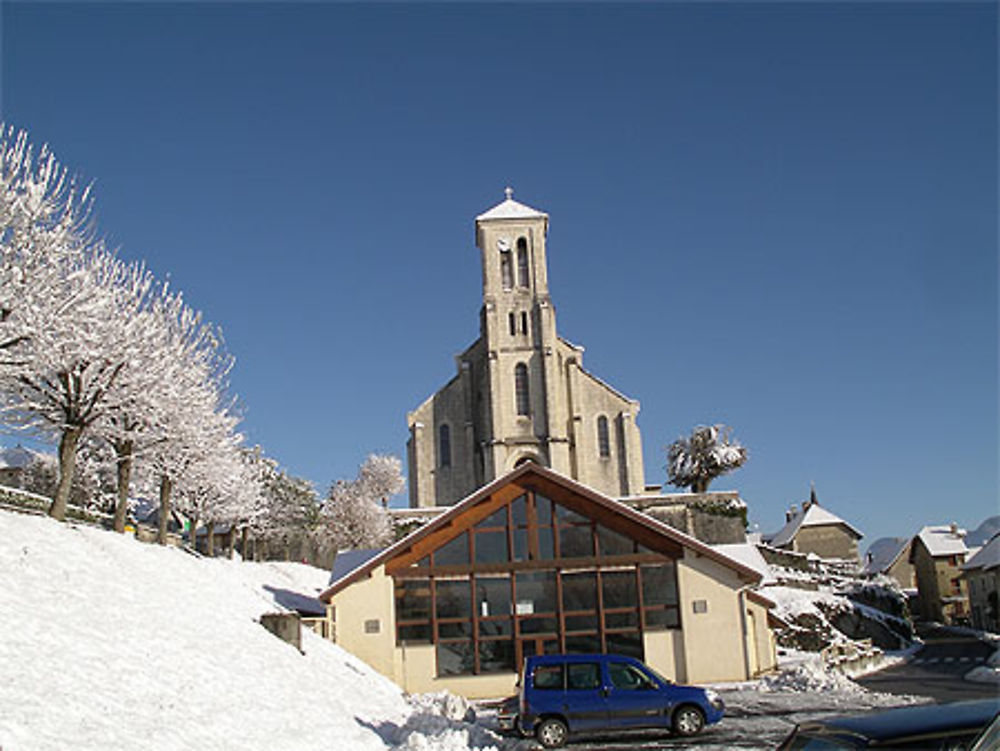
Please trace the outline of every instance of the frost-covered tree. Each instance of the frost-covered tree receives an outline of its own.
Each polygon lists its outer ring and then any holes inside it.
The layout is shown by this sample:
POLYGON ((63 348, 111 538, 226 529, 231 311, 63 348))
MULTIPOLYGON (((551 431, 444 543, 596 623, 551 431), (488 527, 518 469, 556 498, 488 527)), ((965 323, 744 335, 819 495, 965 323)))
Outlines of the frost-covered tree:
POLYGON ((173 489, 180 483, 191 468, 214 454, 230 450, 239 420, 228 396, 228 374, 234 361, 225 351, 220 334, 178 298, 161 298, 150 307, 163 319, 164 339, 163 356, 168 375, 163 378, 156 412, 154 438, 144 452, 144 478, 146 486, 155 486, 160 502, 158 540, 165 544, 173 489))
POLYGON ((320 508, 316 491, 309 481, 288 474, 273 463, 262 488, 261 503, 251 525, 255 541, 255 555, 259 556, 261 549, 258 543, 262 543, 269 548, 278 547, 285 549, 286 553, 294 541, 306 541, 314 531, 317 523, 320 508))
POLYGON ((98 244, 88 246, 82 255, 51 288, 49 302, 17 310, 18 317, 29 320, 30 335, 16 347, 20 361, 16 375, 4 379, 3 389, 8 420, 41 436, 57 440, 61 476, 48 514, 60 520, 65 517, 78 446, 85 434, 119 404, 130 399, 130 389, 136 386, 123 376, 133 362, 136 337, 132 332, 152 281, 150 275, 141 267, 124 264, 109 254, 98 244))
POLYGON ((714 478, 743 466, 747 458, 747 450, 736 440, 731 437, 731 428, 724 425, 696 426, 689 437, 682 437, 673 442, 668 449, 668 475, 670 484, 680 487, 690 487, 692 492, 698 493, 705 492, 714 478))
POLYGON ((372 454, 367 457, 354 480, 338 480, 331 487, 322 509, 322 529, 327 539, 338 549, 371 548, 386 544, 392 537, 391 521, 386 509, 388 498, 402 490, 405 484, 401 471, 401 461, 393 456, 372 454))
POLYGON ((241 496, 241 484, 244 480, 243 467, 238 445, 239 436, 235 434, 220 435, 219 443, 213 447, 206 447, 205 453, 192 462, 178 479, 174 487, 174 492, 178 508, 190 519, 190 545, 196 549, 197 531, 200 521, 205 521, 208 534, 208 554, 212 556, 212 540, 215 524, 229 520, 236 514, 236 506, 241 496))
POLYGON ((219 347, 219 337, 211 326, 202 321, 200 314, 188 307, 179 293, 173 293, 165 283, 155 289, 146 308, 139 312, 129 333, 135 340, 131 343, 132 361, 121 377, 129 398, 120 400, 108 413, 97 431, 113 448, 116 456, 117 490, 114 529, 121 532, 124 527, 134 461, 159 444, 170 442, 169 427, 178 413, 183 413, 192 391, 199 387, 199 377, 207 381, 210 390, 214 371, 227 369, 230 362, 219 347))
POLYGON ((26 134, 0 124, 0 372, 8 376, 16 372, 22 361, 18 348, 29 340, 43 318, 29 315, 35 306, 50 307, 55 303, 65 305, 73 300, 53 300, 53 293, 84 246, 85 230, 89 206, 89 189, 80 190, 48 149, 34 150, 26 134))
POLYGON ((0 126, 0 359, 0 382, 5 422, 58 442, 60 475, 49 514, 63 519, 73 480, 77 446, 115 404, 129 397, 125 374, 134 361, 134 342, 142 340, 132 332, 153 280, 140 266, 126 265, 105 250, 86 225, 89 206, 88 190, 80 191, 47 149, 34 154, 25 134, 0 126))
POLYGON ((399 458, 391 455, 370 454, 359 468, 357 481, 355 481, 370 499, 379 501, 384 509, 388 506, 388 499, 405 489, 405 481, 402 474, 402 466, 399 458))

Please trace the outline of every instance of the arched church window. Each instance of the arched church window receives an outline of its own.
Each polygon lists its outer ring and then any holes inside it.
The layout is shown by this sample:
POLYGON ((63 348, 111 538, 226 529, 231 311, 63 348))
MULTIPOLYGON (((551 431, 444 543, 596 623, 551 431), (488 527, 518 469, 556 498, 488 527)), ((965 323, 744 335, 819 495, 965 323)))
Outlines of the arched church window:
POLYGON ((599 452, 600 457, 610 457, 610 451, 609 430, 607 417, 602 415, 597 418, 597 432, 599 452))
POLYGON ((526 416, 530 414, 530 406, 528 376, 527 366, 523 363, 518 363, 515 368, 515 393, 517 414, 526 416))
POLYGON ((502 285, 504 289, 511 289, 513 286, 513 271, 511 254, 510 250, 503 250, 500 254, 501 269, 502 285))
POLYGON ((517 242, 518 285, 521 287, 529 287, 528 260, 527 244, 525 238, 521 237, 517 242))
POLYGON ((442 467, 449 467, 451 463, 450 434, 450 426, 442 423, 439 427, 439 465, 442 467))

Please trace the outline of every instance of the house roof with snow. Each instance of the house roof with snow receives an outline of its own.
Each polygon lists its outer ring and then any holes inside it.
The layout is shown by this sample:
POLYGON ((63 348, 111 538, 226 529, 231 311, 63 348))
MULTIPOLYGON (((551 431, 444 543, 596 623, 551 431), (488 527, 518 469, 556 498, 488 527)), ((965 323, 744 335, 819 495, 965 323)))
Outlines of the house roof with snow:
POLYGON ((512 199, 513 189, 508 187, 505 191, 506 199, 502 202, 476 217, 476 222, 487 220, 522 219, 540 218, 545 219, 546 223, 549 215, 512 199))
POLYGON ((873 543, 869 548, 866 555, 866 562, 863 568, 863 573, 868 574, 886 573, 905 553, 908 557, 908 551, 912 538, 883 538, 873 543))
POLYGON ((14 447, 0 449, 0 469, 25 469, 34 460, 42 455, 39 453, 19 445, 14 447))
MULTIPOLYGON (((403 538, 385 550, 379 551, 347 570, 348 561, 343 562, 344 568, 337 568, 336 560, 329 587, 318 596, 326 603, 338 592, 382 565, 394 560, 423 555, 435 539, 458 535, 476 515, 476 507, 485 505, 496 497, 507 496, 513 497, 529 487, 561 503, 573 503, 577 512, 599 515, 603 523, 621 534, 634 535, 645 545, 681 556, 685 548, 716 562, 753 584, 759 584, 762 577, 760 572, 737 559, 663 523, 550 469, 531 462, 527 462, 470 495, 427 524, 403 538)), ((360 556, 373 551, 354 551, 360 556)))
POLYGON ((769 544, 775 547, 781 547, 790 543, 802 528, 809 527, 840 525, 857 539, 863 538, 863 533, 838 516, 820 506, 813 492, 811 501, 807 503, 804 511, 800 511, 789 520, 784 527, 769 540, 769 544))
POLYGON ((758 572, 762 578, 760 584, 764 586, 778 583, 768 564, 760 552, 757 546, 751 543, 731 543, 729 544, 718 544, 711 546, 716 550, 731 558, 740 562, 758 572))
POLYGON ((1000 532, 998 532, 984 545, 973 554, 969 558, 960 568, 965 571, 986 571, 1000 567, 1000 532))
POLYGON ((328 583, 331 584, 349 574, 366 563, 371 559, 383 552, 382 548, 366 549, 347 550, 339 551, 335 556, 331 572, 330 578, 328 583))
POLYGON ((968 554, 968 549, 964 541, 965 531, 953 525, 943 525, 941 526, 926 526, 913 538, 920 541, 932 557, 941 557, 968 554))

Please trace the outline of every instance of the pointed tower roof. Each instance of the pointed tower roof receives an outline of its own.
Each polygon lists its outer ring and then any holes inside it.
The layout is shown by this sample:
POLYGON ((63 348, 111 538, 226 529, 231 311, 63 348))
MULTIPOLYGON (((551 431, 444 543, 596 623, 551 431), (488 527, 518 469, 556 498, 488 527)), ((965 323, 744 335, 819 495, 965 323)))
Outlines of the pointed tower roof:
POLYGON ((487 220, 522 219, 540 218, 545 219, 547 228, 548 215, 512 199, 513 188, 507 187, 505 191, 505 200, 476 217, 476 222, 487 220))

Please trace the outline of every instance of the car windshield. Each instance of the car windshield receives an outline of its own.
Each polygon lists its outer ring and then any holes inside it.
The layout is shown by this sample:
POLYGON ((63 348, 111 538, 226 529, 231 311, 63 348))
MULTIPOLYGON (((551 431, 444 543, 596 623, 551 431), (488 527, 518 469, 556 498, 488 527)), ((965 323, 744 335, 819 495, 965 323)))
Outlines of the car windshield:
POLYGON ((652 668, 644 664, 642 668, 644 671, 653 677, 662 684, 667 685, 671 684, 673 682, 668 679, 664 677, 652 668))

